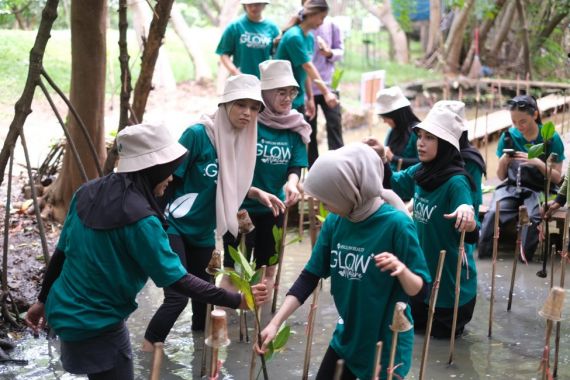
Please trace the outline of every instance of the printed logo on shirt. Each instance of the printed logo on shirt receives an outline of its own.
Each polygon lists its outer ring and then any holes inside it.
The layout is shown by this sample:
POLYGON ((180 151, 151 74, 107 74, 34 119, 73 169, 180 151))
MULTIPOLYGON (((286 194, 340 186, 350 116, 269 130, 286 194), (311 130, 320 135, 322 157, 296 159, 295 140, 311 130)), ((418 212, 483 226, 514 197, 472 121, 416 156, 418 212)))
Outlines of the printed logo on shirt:
POLYGON ((216 161, 205 166, 204 170, 203 171, 203 175, 210 178, 216 178, 217 180, 218 170, 218 161, 216 158, 216 161))
POLYGON ((413 216, 416 221, 426 224, 430 221, 433 212, 437 207, 437 205, 430 206, 430 204, 428 200, 424 198, 415 196, 414 201, 414 212, 413 216))
POLYGON ((240 44, 245 44, 247 48, 259 49, 263 49, 267 47, 271 42, 271 38, 262 34, 256 33, 244 32, 240 37, 240 44))
POLYGON ((257 145, 257 156, 261 156, 261 162, 268 164, 279 165, 284 164, 288 164, 291 158, 291 151, 289 146, 284 142, 275 142, 262 139, 257 145))
POLYGON ((364 248, 349 246, 339 243, 338 242, 336 250, 331 250, 331 262, 330 267, 334 269, 338 269, 338 274, 343 277, 350 280, 361 280, 369 265, 374 256, 372 253, 368 255, 364 253, 364 248))

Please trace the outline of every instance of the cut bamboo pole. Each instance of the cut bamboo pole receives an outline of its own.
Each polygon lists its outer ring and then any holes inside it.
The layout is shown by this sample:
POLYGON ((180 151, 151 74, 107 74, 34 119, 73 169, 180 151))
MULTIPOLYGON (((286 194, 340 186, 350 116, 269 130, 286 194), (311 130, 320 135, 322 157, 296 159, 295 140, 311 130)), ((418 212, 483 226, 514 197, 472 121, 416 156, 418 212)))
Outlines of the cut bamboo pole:
POLYGON ((150 380, 160 380, 160 373, 162 362, 164 349, 163 342, 155 342, 154 344, 153 359, 151 372, 150 376, 150 380))
POLYGON ((376 345, 375 357, 374 366, 374 373, 373 371, 374 380, 380 380, 381 362, 381 358, 383 343, 382 341, 378 341, 376 345))
POLYGON ((313 197, 309 197, 308 199, 308 203, 309 211, 308 209, 309 227, 309 231, 311 242, 311 249, 313 248, 316 242, 317 236, 316 218, 315 207, 315 200, 313 197))
MULTIPOLYGON (((562 245, 561 261, 560 274, 560 287, 564 289, 565 283, 565 275, 566 265, 568 253, 568 235, 570 224, 570 208, 567 208, 564 226, 562 245)), ((561 325, 560 320, 556 323, 555 346, 555 351, 553 371, 553 377, 557 377, 558 366, 559 360, 561 325)))
POLYGON ((457 260, 456 272, 455 285, 455 297, 454 304, 452 325, 450 341, 450 347, 448 365, 451 365, 453 362, 454 351, 455 345, 455 339, 457 324, 459 302, 460 296, 461 274, 462 266, 463 254, 465 250, 464 244, 465 234, 465 230, 461 231, 460 239, 457 260))
POLYGON ((517 237, 512 270, 509 292, 508 304, 507 311, 511 310, 515 279, 516 277, 516 273, 518 258, 520 254, 522 247, 521 236, 521 232, 522 228, 528 224, 528 214, 526 206, 519 206, 519 214, 517 226, 517 237))
POLYGON ((300 194, 300 200, 298 204, 299 214, 299 223, 298 227, 301 241, 304 233, 304 224, 305 202, 305 196, 304 192, 303 183, 306 171, 304 167, 301 172, 301 178, 297 185, 297 189, 299 190, 300 194))
POLYGON ((392 331, 392 341, 390 349, 390 353, 389 364, 387 370, 387 380, 392 380, 394 375, 395 365, 395 358, 397 350, 398 334, 401 332, 405 332, 410 330, 414 327, 407 318, 404 313, 407 307, 407 304, 403 302, 397 302, 394 308, 392 323, 390 327, 392 331))
POLYGON ((283 263, 284 257, 284 253, 286 242, 286 236, 288 224, 288 220, 289 208, 286 208, 284 214, 284 218, 282 230, 281 243, 279 249, 278 255, 279 255, 278 261, 278 265, 275 282, 274 281, 273 297, 271 309, 271 313, 275 313, 277 304, 277 300, 283 263))
POLYGON ((440 252, 436 274, 436 276, 433 282, 429 303, 428 316, 426 327, 421 361, 420 365, 419 380, 425 380, 425 367, 426 365, 429 347, 429 343, 434 314, 435 314, 435 306, 437 299, 440 281, 444 262, 446 253, 445 249, 440 252))
POLYGON ((495 207, 494 229, 493 244, 492 260, 491 283, 490 308, 489 311, 488 335, 489 339, 492 335, 493 312, 494 308, 494 295, 496 275, 496 264, 498 252, 499 231, 500 213, 500 202, 496 200, 495 207))
MULTIPOLYGON (((318 304, 318 300, 321 286, 317 286, 314 290, 311 304, 309 312, 307 328, 307 337, 304 360, 302 380, 307 380, 310 364, 313 334, 314 330, 314 326, 318 304)), ((322 281, 320 281, 320 282, 322 286, 322 281)))
POLYGON ((550 291, 548 296, 542 308, 539 312, 540 316, 546 319, 546 327, 545 342, 541 365, 542 373, 542 380, 550 380, 551 378, 549 368, 550 370, 550 343, 553 326, 554 321, 560 322, 561 318, 565 295, 565 290, 560 287, 553 287, 550 291))

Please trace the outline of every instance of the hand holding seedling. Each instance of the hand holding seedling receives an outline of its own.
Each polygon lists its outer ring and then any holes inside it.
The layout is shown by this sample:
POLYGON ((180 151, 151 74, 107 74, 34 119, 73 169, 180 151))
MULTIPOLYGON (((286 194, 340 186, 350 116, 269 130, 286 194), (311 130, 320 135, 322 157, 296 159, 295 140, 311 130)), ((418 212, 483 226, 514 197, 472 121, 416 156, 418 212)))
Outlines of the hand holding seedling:
POLYGON ((450 214, 444 214, 445 219, 456 219, 455 228, 460 231, 465 231, 469 232, 473 231, 476 227, 476 223, 474 219, 474 210, 472 206, 465 204, 461 204, 454 212, 450 214))

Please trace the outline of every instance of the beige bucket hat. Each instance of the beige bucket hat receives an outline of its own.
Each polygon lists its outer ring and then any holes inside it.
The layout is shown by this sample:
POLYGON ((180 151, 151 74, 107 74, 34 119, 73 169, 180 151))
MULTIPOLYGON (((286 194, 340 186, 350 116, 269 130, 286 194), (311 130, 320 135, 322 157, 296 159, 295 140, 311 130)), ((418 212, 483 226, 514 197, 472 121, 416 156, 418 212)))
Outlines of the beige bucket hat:
POLYGON ((439 104, 443 102, 441 101, 435 104, 421 123, 417 124, 414 128, 420 128, 450 143, 460 152, 459 142, 463 129, 466 120, 452 108, 445 104, 439 104))
POLYGON ((410 106, 410 102, 404 95, 400 88, 396 86, 388 88, 378 91, 376 98, 376 114, 386 114, 407 106, 410 106))
POLYGON ((463 126, 462 128, 464 132, 468 127, 465 112, 465 103, 460 101, 452 100, 442 100, 433 105, 436 107, 443 107, 448 109, 452 112, 459 116, 463 121, 463 126))
POLYGON ((299 86, 294 77, 290 61, 284 60, 267 60, 259 64, 261 83, 261 90, 268 90, 292 86, 299 87, 299 86))
POLYGON ((188 151, 172 137, 169 131, 166 127, 147 124, 140 124, 127 127, 117 134, 117 144, 119 156, 119 161, 116 172, 132 172, 171 162, 179 158, 188 151))
POLYGON ((223 92, 218 105, 241 99, 250 99, 258 101, 264 105, 261 94, 261 87, 259 79, 255 76, 247 74, 238 74, 240 75, 231 76, 226 80, 223 92))
POLYGON ((268 0, 240 0, 240 4, 242 5, 255 4, 261 3, 262 4, 270 4, 270 1, 268 0))

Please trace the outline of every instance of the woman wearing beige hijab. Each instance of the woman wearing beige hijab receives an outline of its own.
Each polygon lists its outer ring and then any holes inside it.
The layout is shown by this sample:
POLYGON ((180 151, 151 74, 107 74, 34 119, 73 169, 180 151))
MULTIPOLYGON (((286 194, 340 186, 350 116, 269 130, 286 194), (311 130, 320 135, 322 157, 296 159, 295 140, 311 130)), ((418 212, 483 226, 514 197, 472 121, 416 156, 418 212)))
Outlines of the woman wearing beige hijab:
MULTIPOLYGON (((340 317, 316 377, 317 380, 332 379, 337 359, 345 359, 344 379, 372 379, 373 374, 375 345, 379 340, 384 342, 381 378, 385 378, 389 359, 391 336, 390 324, 396 302, 405 302, 420 291, 424 282, 430 282, 430 275, 417 236, 413 221, 404 211, 404 203, 390 191, 382 188, 383 170, 381 160, 371 147, 361 143, 356 143, 325 153, 315 161, 304 183, 305 192, 319 199, 331 213, 324 222, 316 244, 305 268, 289 291, 282 306, 273 319, 261 333, 262 343, 259 353, 265 351, 268 344, 275 336, 280 326, 309 296, 318 284, 320 278, 331 278, 331 292, 340 317)), ((400 377, 405 377, 411 365, 413 342, 413 330, 399 334, 397 353, 399 366, 393 371, 400 377)), ((411 312, 406 308, 407 317, 411 320, 411 312)))
MULTIPOLYGON (((221 238, 227 231, 236 237, 238 232, 237 211, 246 196, 254 198, 277 214, 284 209, 283 203, 276 197, 251 186, 256 159, 257 117, 263 106, 259 80, 253 75, 242 74, 228 78, 216 112, 212 115, 203 115, 200 120, 185 131, 179 141, 190 153, 174 173, 172 192, 167 198, 169 203, 165 208, 169 226, 167 231, 171 245, 189 272, 208 281, 209 276, 205 271, 215 245, 215 233, 221 238)), ((188 298, 166 287, 164 301, 147 327, 143 349, 150 351, 152 343, 164 341, 174 323, 188 303, 188 298)), ((192 330, 203 330, 205 325, 206 304, 193 301, 192 330)))

